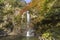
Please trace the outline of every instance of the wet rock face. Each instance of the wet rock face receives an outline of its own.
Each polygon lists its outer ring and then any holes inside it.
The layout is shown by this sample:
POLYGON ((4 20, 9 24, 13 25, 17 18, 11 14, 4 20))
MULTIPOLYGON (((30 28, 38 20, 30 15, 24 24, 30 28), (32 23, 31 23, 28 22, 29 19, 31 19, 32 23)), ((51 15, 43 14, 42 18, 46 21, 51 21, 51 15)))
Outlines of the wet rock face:
POLYGON ((0 30, 0 36, 7 36, 7 34, 4 30, 0 30))

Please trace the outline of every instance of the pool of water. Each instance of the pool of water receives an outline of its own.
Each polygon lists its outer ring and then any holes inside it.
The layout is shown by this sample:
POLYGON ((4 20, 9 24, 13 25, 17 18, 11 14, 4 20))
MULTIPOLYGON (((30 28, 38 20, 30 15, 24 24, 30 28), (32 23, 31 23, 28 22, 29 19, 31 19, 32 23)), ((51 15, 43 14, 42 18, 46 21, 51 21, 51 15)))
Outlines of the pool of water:
POLYGON ((0 37, 0 40, 38 40, 38 38, 36 37, 28 37, 16 36, 8 36, 4 37, 0 37))

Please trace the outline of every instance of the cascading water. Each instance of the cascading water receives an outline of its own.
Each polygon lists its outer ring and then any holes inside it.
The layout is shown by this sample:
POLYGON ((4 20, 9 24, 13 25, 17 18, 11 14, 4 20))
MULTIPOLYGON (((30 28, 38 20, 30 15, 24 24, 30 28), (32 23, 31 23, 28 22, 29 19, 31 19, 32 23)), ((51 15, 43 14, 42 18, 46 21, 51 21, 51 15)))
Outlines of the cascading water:
MULTIPOLYGON (((26 34, 27 38, 29 36, 31 36, 32 32, 31 34, 31 29, 29 25, 30 25, 30 16, 29 11, 26 11, 27 17, 27 29, 26 34)), ((32 0, 25 0, 26 4, 28 5, 31 1, 32 0)))
MULTIPOLYGON (((31 20, 29 11, 25 11, 27 12, 23 13, 22 18, 23 19, 22 22, 22 27, 25 28, 21 30, 23 30, 22 35, 23 36, 25 37, 22 39, 27 40, 32 40, 36 37, 32 37, 34 36, 34 31, 32 27, 30 27, 30 18, 31 20), (24 27, 24 25, 25 25, 25 26, 24 27)), ((30 0, 31 1, 25 0, 27 5, 28 7, 28 4, 32 1, 30 0)))
POLYGON ((28 10, 27 13, 27 30, 26 35, 27 37, 34 36, 33 29, 31 29, 29 25, 30 25, 30 15, 28 10))
POLYGON ((27 31, 26 36, 30 36, 29 26, 30 20, 30 15, 28 10, 27 12, 27 31))

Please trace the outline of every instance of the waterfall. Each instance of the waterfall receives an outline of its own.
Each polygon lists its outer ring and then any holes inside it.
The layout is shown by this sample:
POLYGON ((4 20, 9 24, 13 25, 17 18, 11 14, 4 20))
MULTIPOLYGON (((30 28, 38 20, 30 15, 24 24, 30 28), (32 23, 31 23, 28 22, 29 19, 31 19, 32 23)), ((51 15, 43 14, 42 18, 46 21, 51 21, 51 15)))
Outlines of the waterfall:
MULTIPOLYGON (((21 36, 24 36, 29 37, 34 36, 34 32, 33 28, 30 27, 30 15, 29 11, 26 11, 22 16, 22 21, 25 19, 23 19, 25 16, 26 13, 26 27, 22 29, 24 29, 24 32, 22 33, 23 35, 21 36)), ((23 28, 24 23, 25 22, 20 22, 23 24, 22 26, 23 28)))
POLYGON ((26 35, 27 37, 34 36, 33 29, 31 29, 29 25, 30 25, 30 15, 28 10, 27 13, 27 30, 26 35))
POLYGON ((30 15, 28 10, 27 12, 27 26, 29 29, 30 19, 30 15))
POLYGON ((30 20, 30 15, 28 10, 27 12, 27 32, 26 36, 30 36, 29 26, 30 20))

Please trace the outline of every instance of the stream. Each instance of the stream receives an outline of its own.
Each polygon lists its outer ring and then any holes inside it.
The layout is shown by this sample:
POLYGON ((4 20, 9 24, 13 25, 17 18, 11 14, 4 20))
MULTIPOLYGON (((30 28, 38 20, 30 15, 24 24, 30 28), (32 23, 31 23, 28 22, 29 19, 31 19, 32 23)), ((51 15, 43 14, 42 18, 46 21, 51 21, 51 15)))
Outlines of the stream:
POLYGON ((29 37, 17 36, 7 36, 3 37, 0 37, 0 40, 38 40, 38 38, 36 37, 29 37))

